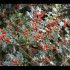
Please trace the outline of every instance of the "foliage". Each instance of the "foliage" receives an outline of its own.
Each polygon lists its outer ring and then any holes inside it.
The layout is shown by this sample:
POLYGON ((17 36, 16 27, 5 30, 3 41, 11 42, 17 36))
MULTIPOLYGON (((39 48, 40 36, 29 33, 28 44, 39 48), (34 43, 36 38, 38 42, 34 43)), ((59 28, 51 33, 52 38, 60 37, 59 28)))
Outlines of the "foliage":
POLYGON ((69 17, 66 16, 68 15, 62 15, 61 10, 62 12, 62 5, 60 4, 0 4, 0 49, 0 60, 3 61, 4 61, 3 64, 5 66, 51 66, 55 65, 56 66, 69 65, 69 63, 68 62, 67 65, 65 61, 69 59, 70 47, 69 48, 70 42, 70 36, 69 38, 70 32, 70 24, 69 17))

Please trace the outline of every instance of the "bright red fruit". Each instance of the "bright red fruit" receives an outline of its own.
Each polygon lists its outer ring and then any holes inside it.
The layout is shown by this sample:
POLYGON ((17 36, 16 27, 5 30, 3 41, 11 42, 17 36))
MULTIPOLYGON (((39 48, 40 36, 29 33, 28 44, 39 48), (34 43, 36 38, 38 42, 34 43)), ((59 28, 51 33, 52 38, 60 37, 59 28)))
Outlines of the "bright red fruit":
POLYGON ((13 59, 12 62, 12 64, 16 65, 20 64, 19 63, 17 59, 13 59))
POLYGON ((21 47, 24 49, 27 47, 24 45, 21 47))
POLYGON ((27 30, 29 29, 25 29, 23 32, 24 35, 27 35, 29 31, 27 30))
POLYGON ((14 23, 13 19, 10 23, 10 24, 14 24, 14 23))
POLYGON ((44 44, 44 50, 48 50, 48 46, 50 46, 48 44, 44 44))
POLYGON ((5 18, 6 16, 5 12, 4 14, 3 12, 1 15, 2 18, 5 18))
POLYGON ((18 21, 18 25, 21 26, 22 25, 22 21, 18 21))
POLYGON ((34 53, 35 49, 33 48, 31 48, 31 52, 34 53))
POLYGON ((0 36, 0 40, 3 40, 3 36, 0 36))
POLYGON ((8 42, 6 43, 10 42, 10 38, 4 38, 4 41, 8 42))

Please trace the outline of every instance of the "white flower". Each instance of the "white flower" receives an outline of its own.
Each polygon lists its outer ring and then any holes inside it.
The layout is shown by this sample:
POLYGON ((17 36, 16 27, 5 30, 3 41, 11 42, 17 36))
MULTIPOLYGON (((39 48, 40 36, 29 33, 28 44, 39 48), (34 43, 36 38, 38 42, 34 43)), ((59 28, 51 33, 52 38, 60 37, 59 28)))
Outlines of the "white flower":
POLYGON ((39 29, 39 32, 41 30, 44 34, 46 31, 44 29, 39 29))
POLYGON ((54 6, 52 10, 57 13, 57 10, 54 6))
POLYGON ((37 10, 41 12, 41 8, 37 6, 36 10, 37 10))
POLYGON ((67 38, 65 38, 68 43, 69 38, 65 37, 67 38))
POLYGON ((43 63, 40 63, 40 66, 43 66, 43 63))
POLYGON ((52 12, 48 12, 48 14, 54 14, 52 12))
POLYGON ((56 7, 58 7, 58 4, 55 4, 56 7))
POLYGON ((6 58, 11 60, 16 57, 12 54, 8 53, 6 57, 6 58))
POLYGON ((37 14, 41 14, 41 8, 37 6, 36 8, 37 12, 37 14))
POLYGON ((61 25, 59 26, 64 26, 64 22, 61 21, 59 24, 61 25))
POLYGON ((62 53, 62 49, 60 48, 56 50, 59 52, 57 53, 62 53))

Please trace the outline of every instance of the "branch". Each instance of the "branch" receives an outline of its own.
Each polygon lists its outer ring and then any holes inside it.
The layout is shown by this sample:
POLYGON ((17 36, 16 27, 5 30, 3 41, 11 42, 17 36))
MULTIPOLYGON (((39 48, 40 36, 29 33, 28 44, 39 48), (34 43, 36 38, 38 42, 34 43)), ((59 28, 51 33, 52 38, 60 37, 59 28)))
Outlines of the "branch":
POLYGON ((69 59, 66 58, 65 60, 60 66, 64 65, 67 61, 69 59))

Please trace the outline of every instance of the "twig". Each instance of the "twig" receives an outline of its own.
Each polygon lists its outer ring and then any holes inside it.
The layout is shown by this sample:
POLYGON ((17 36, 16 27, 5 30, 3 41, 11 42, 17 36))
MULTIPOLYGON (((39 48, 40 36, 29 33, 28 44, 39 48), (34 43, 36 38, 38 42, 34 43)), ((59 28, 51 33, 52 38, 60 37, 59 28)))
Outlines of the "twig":
POLYGON ((67 61, 69 59, 66 58, 65 60, 60 66, 64 65, 67 61))

